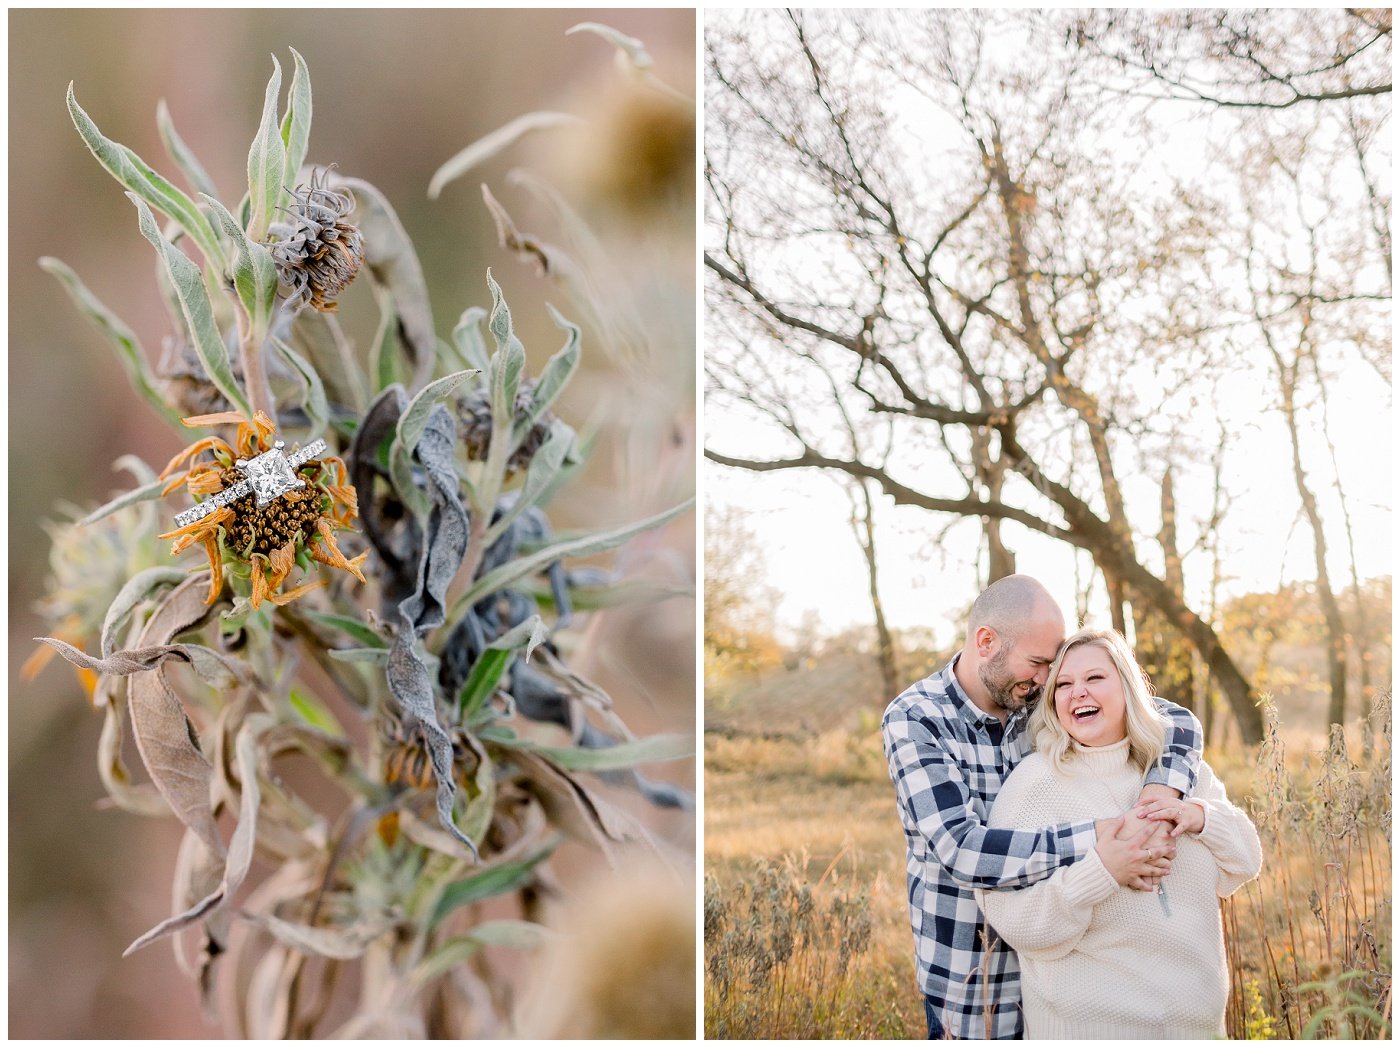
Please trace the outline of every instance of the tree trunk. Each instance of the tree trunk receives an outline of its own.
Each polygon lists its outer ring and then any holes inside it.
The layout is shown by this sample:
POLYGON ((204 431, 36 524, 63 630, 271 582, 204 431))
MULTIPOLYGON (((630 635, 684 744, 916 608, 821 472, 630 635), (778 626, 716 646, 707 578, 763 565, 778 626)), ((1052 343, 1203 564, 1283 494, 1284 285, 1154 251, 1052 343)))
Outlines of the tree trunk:
MULTIPOLYGON (((1166 617, 1145 601, 1140 609, 1135 603, 1137 654, 1157 693, 1187 708, 1196 709, 1196 691, 1192 653, 1181 634, 1166 617)), ((1184 602, 1184 574, 1177 541, 1175 522, 1176 511, 1172 473, 1169 468, 1163 477, 1161 503, 1162 524, 1157 538, 1164 555, 1165 570, 1163 580, 1184 602)))
POLYGON ((866 563, 870 594, 876 626, 878 662, 885 696, 893 697, 902 690, 903 684, 900 677, 893 640, 885 618, 878 583, 875 533, 873 523, 873 501, 867 484, 863 479, 856 482, 862 497, 863 506, 857 504, 853 494, 852 499, 854 511, 851 520, 866 563))

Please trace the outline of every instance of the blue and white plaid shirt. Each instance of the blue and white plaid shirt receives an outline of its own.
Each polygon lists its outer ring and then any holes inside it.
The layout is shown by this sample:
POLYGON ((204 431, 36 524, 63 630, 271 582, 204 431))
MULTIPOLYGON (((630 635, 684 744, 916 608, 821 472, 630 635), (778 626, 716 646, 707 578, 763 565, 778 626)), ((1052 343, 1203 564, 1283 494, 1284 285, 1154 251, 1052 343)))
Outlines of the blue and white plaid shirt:
MULTIPOLYGON (((1065 823, 1039 831, 987 829, 985 822, 1003 781, 1028 751, 1026 710, 1011 715, 1005 724, 974 706, 953 674, 957 656, 942 670, 908 688, 888 706, 883 719, 884 746, 908 843, 907 883, 920 986, 940 1013, 945 1031, 960 1039, 1015 1039, 1023 1036, 1019 963, 1013 951, 994 934, 987 943, 983 919, 972 888, 1014 888, 1032 884, 1088 854, 1097 845, 1094 822, 1065 823)), ((1162 783, 1188 795, 1194 784, 1202 737, 1199 724, 1189 711, 1158 699, 1159 710, 1173 722, 1167 750, 1145 782, 1162 783)))

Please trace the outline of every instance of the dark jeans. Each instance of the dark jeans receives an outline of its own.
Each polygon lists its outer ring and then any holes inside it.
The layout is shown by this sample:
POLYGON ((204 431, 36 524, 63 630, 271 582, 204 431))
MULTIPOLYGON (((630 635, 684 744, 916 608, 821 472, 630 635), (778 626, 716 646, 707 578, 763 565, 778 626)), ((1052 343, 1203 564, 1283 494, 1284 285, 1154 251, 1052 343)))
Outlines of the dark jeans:
POLYGON ((941 1006, 935 1004, 931 998, 924 995, 924 1005, 928 1026, 928 1039, 933 1040, 945 1039, 947 1035, 940 1020, 941 1006))

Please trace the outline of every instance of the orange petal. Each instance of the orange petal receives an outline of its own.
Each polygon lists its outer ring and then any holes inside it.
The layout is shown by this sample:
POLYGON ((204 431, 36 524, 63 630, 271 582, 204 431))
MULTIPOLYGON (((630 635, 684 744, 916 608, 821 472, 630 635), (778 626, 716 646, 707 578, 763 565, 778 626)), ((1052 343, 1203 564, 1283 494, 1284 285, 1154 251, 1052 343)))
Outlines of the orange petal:
POLYGON ((190 494, 198 500, 223 490, 222 469, 211 466, 193 469, 186 477, 186 486, 190 494))
POLYGON ((210 564, 211 578, 210 591, 205 603, 211 605, 216 602, 223 587, 223 575, 221 558, 217 540, 217 532, 210 530, 201 535, 210 564))
POLYGON ((357 577, 362 583, 366 581, 358 566, 363 561, 363 557, 357 557, 354 562, 347 559, 334 540, 331 522, 324 517, 317 519, 317 529, 323 541, 323 546, 310 545, 309 549, 313 559, 325 564, 348 571, 357 577))
POLYGON ((240 423, 237 434, 237 442, 241 457, 248 458, 255 451, 266 446, 266 438, 275 431, 275 424, 265 412, 258 410, 250 423, 246 421, 240 423))
POLYGON ((279 589, 288 576, 295 565, 295 539, 288 541, 283 547, 273 550, 269 558, 270 566, 269 589, 275 591, 279 589))
POLYGON ((177 541, 178 549, 173 549, 172 552, 180 552, 200 537, 200 533, 207 529, 211 530, 233 518, 234 514, 231 508, 226 506, 219 509, 209 516, 202 518, 180 528, 158 535, 159 539, 173 539, 182 540, 189 537, 189 542, 177 541))
POLYGON ((326 586, 326 580, 318 579, 286 592, 278 594, 271 594, 268 598, 272 603, 278 606, 284 606, 313 590, 326 586))
POLYGON ((162 479, 168 476, 183 463, 195 455, 205 450, 212 449, 223 452, 232 458, 233 452, 229 445, 219 437, 211 436, 202 439, 187 447, 171 459, 160 475, 162 479))
POLYGON ((259 556, 254 556, 251 562, 252 586, 250 600, 253 608, 257 609, 268 596, 269 590, 259 556))
POLYGON ((183 425, 192 428, 216 425, 245 423, 245 419, 242 414, 234 411, 215 413, 189 417, 181 419, 183 425))

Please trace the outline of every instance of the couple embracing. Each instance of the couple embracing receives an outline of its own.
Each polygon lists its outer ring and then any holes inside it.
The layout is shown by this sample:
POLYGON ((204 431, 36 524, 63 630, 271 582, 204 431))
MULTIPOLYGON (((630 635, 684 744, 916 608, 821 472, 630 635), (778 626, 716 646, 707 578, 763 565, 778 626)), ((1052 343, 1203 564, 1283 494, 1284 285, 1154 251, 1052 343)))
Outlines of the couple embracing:
POLYGON ((1114 631, 1083 629, 1066 639, 1063 613, 1045 588, 1029 576, 1013 575, 989 585, 972 606, 963 648, 945 668, 905 690, 887 709, 883 723, 884 744, 908 845, 908 890, 919 977, 931 1039, 1098 1038, 1213 1038, 1223 1034, 1228 978, 1218 901, 1258 874, 1261 858, 1258 834, 1201 758, 1202 730, 1191 712, 1153 695, 1125 640, 1114 631))

